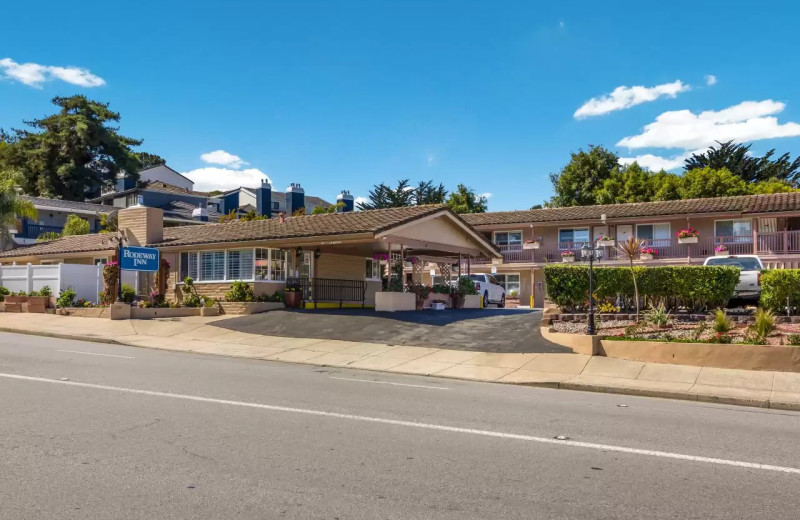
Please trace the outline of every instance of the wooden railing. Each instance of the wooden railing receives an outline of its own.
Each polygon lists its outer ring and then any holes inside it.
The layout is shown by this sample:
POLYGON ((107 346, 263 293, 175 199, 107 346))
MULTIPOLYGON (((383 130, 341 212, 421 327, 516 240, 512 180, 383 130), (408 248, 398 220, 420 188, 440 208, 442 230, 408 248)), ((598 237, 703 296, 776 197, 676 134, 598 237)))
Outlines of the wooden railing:
POLYGON ((783 232, 765 233, 758 233, 757 254, 779 254, 800 253, 800 231, 781 231, 783 232))

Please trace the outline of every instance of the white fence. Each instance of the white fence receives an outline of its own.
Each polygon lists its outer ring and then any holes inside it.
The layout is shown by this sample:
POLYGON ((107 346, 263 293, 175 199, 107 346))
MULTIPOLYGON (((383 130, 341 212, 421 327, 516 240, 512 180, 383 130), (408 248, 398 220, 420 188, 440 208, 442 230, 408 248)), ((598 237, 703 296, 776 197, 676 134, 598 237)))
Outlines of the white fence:
POLYGON ((44 286, 49 286, 54 295, 58 296, 63 290, 71 287, 76 293, 76 297, 99 304, 99 293, 103 290, 102 265, 59 264, 55 265, 28 265, 12 265, 0 267, 0 285, 12 292, 24 291, 28 293, 41 290, 44 286))

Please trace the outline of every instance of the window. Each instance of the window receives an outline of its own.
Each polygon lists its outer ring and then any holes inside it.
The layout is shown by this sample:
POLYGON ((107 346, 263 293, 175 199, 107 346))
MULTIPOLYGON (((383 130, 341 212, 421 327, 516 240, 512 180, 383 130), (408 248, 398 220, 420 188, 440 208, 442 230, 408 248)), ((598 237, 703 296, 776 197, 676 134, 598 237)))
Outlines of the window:
POLYGON ((589 228, 576 228, 572 229, 559 229, 559 248, 566 248, 571 247, 571 243, 580 246, 584 244, 588 244, 589 240, 589 228))
POLYGON ((181 281, 187 277, 190 277, 194 280, 198 280, 198 252, 182 252, 180 256, 180 279, 181 281))
POLYGON ((368 258, 366 261, 366 269, 365 278, 369 280, 380 280, 382 276, 381 275, 381 265, 380 261, 368 258))
POLYGON ((270 279, 274 281, 285 281, 287 277, 288 251, 272 249, 270 252, 270 279))
POLYGON ((269 249, 257 248, 255 258, 255 280, 269 280, 269 249))
POLYGON ((244 249, 242 250, 231 250, 227 251, 227 265, 228 263, 227 279, 232 280, 249 280, 253 278, 253 249, 244 249))
POLYGON ((225 280, 225 251, 204 251, 200 253, 201 256, 200 261, 201 265, 200 270, 200 281, 221 281, 225 280))
POLYGON ((280 207, 279 202, 272 202, 272 210, 275 211, 279 211, 280 207))
POLYGON ((715 237, 748 237, 752 238, 752 225, 750 219, 739 219, 735 220, 724 220, 716 221, 715 226, 715 237))
POLYGON ((654 224, 636 224, 636 237, 647 241, 650 246, 668 246, 671 238, 671 231, 669 223, 658 223, 654 224))
POLYGON ((510 293, 512 291, 517 291, 518 294, 521 286, 520 281, 520 274, 496 274, 495 277, 497 279, 497 283, 503 287, 506 291, 506 293, 510 293))
POLYGON ((472 281, 479 282, 484 282, 486 281, 485 276, 486 275, 480 274, 470 274, 469 277, 472 281))
POLYGON ((757 258, 749 257, 712 257, 706 261, 705 265, 724 266, 730 266, 737 267, 745 271, 758 271, 762 270, 762 266, 757 258))
POLYGON ((138 196, 135 192, 130 194, 126 195, 125 204, 126 207, 135 206, 138 202, 138 196))
POLYGON ((511 231, 509 232, 494 232, 494 241, 496 245, 504 246, 511 245, 522 245, 522 231, 511 231))

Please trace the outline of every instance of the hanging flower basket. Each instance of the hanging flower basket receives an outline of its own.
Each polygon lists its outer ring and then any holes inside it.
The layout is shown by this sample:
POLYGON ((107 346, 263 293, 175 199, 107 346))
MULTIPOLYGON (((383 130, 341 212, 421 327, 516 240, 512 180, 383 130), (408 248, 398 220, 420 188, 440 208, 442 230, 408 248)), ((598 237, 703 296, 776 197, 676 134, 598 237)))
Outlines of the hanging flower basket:
POLYGON ((612 237, 604 235, 600 237, 597 241, 597 245, 600 247, 611 247, 615 246, 615 239, 612 237))
POLYGON ((680 244, 694 244, 698 243, 699 237, 699 232, 693 228, 689 227, 690 228, 683 229, 677 232, 676 235, 680 244))

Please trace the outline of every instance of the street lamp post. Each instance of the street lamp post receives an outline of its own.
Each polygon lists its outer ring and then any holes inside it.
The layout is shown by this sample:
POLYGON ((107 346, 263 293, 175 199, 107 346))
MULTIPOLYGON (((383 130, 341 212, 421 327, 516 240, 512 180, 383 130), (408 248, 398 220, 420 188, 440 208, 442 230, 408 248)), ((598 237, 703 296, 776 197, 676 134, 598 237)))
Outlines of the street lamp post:
POLYGON ((598 256, 596 253, 595 249, 588 244, 585 244, 581 249, 582 257, 589 261, 589 308, 587 324, 587 335, 595 335, 594 313, 593 290, 593 262, 598 256))

